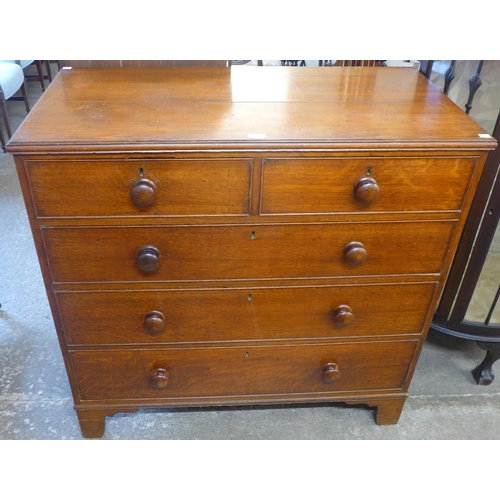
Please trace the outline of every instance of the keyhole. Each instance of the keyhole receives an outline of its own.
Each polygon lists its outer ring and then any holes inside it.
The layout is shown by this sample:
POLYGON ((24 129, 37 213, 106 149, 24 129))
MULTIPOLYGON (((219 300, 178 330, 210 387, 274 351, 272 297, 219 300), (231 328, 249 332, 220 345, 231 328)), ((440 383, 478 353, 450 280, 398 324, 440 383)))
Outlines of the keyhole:
POLYGON ((245 355, 247 358, 250 356, 249 352, 246 352, 245 355))
POLYGON ((139 169, 139 175, 142 179, 144 176, 144 170, 141 166, 139 169))
POLYGON ((251 235, 251 239, 254 240, 256 238, 256 234, 255 231, 252 231, 251 235))
POLYGON ((252 294, 249 294, 248 297, 248 301, 252 301, 252 294))
POLYGON ((373 167, 369 166, 367 168, 366 176, 371 176, 372 174, 372 168, 373 167))

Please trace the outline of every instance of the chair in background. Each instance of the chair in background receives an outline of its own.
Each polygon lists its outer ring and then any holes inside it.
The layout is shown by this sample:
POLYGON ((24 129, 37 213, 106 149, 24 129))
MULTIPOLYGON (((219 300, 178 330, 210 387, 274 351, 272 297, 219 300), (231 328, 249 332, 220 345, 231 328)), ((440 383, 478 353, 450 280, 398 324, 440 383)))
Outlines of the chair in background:
POLYGON ((44 80, 48 80, 49 84, 52 83, 52 74, 51 63, 57 63, 57 71, 61 70, 63 66, 62 61, 58 60, 50 61, 52 60, 36 60, 31 63, 36 66, 37 70, 37 76, 26 75, 26 81, 33 81, 38 78, 41 84, 43 92, 45 88, 44 80), (45 68, 45 74, 43 69, 43 65, 45 68))
POLYGON ((371 67, 384 66, 384 60, 319 60, 319 66, 335 66, 352 67, 350 66, 359 67, 371 67))
POLYGON ((64 60, 58 62, 63 65, 74 68, 108 68, 133 67, 137 68, 160 67, 185 66, 218 66, 223 67, 227 66, 227 60, 64 60))
POLYGON ((384 66, 385 60, 321 60, 317 61, 295 60, 281 60, 280 63, 281 66, 308 66, 308 65, 324 67, 338 66, 351 67, 349 66, 362 67, 371 67, 384 66))
MULTIPOLYGON (((12 133, 8 116, 6 101, 20 91, 21 91, 25 105, 27 114, 30 110, 30 108, 25 85, 25 77, 21 66, 15 63, 0 62, 0 113, 2 114, 8 138, 12 137, 12 133)), ((3 150, 5 151, 5 141, 2 133, 0 135, 1 145, 3 150)))
MULTIPOLYGON (((228 60, 228 66, 240 65, 244 65, 249 63, 252 61, 250 60, 228 60)), ((257 65, 259 66, 263 66, 263 61, 261 60, 257 60, 257 65)))
MULTIPOLYGON (((26 75, 26 81, 33 81, 38 78, 40 82, 43 91, 45 91, 45 85, 44 80, 46 79, 49 81, 49 85, 52 81, 52 77, 50 65, 50 61, 46 60, 45 61, 39 60, 35 60, 30 63, 36 66, 37 70, 37 77, 35 76, 26 75), (43 66, 45 66, 46 74, 44 74, 43 70, 43 66)), ((15 61, 19 63, 24 61, 15 61)), ((25 66, 23 66, 24 71, 25 66)))
POLYGON ((43 61, 27 60, 0 60, 0 62, 5 63, 14 63, 20 65, 24 73, 27 68, 31 66, 35 66, 37 70, 37 76, 25 76, 25 81, 31 81, 35 79, 39 81, 44 92, 45 88, 44 83, 44 78, 42 64, 43 61))
POLYGON ((283 66, 306 66, 306 61, 304 60, 280 60, 280 65, 283 66))

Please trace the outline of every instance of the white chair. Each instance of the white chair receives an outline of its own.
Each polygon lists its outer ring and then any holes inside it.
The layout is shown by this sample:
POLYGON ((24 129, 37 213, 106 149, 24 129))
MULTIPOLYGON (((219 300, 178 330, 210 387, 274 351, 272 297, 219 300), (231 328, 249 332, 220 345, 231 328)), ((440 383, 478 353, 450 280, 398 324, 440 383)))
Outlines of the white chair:
POLYGON ((50 66, 49 61, 31 60, 0 60, 0 62, 16 63, 21 66, 25 75, 25 82, 37 80, 41 83, 42 91, 45 91, 45 86, 44 79, 48 78, 50 83, 52 80, 50 70, 50 66), (37 76, 33 75, 26 75, 25 69, 33 65, 37 68, 37 76), (42 63, 45 63, 47 71, 47 76, 44 75, 43 70, 42 63))
MULTIPOLYGON (((30 111, 29 103, 26 91, 24 73, 20 65, 14 63, 0 62, 0 111, 3 117, 7 133, 8 138, 12 137, 12 133, 9 121, 6 103, 7 99, 13 97, 20 89, 24 100, 27 113, 30 111)), ((2 147, 5 151, 5 142, 3 138, 3 134, 0 134, 0 138, 2 145, 2 147)))

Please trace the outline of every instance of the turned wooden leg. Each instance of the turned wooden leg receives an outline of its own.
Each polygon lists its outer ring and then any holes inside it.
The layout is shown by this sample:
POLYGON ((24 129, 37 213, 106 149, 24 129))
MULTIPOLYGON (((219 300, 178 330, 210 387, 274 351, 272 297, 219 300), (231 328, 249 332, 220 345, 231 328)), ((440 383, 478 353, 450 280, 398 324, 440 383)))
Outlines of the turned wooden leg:
POLYGON ((78 417, 81 430, 82 436, 86 438, 99 438, 103 436, 105 429, 105 417, 109 414, 106 412, 97 410, 76 410, 78 417))
POLYGON ((398 423, 404 404, 406 399, 390 399, 386 400, 381 400, 369 404, 377 407, 376 414, 376 423, 379 425, 393 425, 398 423))
POLYGON ((490 385, 494 379, 494 374, 491 366, 500 358, 500 342, 477 342, 478 347, 487 351, 485 358, 480 365, 479 365, 471 372, 475 380, 478 385, 490 385))

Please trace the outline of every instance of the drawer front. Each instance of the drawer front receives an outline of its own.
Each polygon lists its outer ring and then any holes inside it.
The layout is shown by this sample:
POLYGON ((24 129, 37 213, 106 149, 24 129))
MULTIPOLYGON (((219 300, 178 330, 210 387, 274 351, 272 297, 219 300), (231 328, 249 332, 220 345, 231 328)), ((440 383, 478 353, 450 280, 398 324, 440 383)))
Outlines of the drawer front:
POLYGON ((293 278, 430 273, 439 273, 455 226, 455 221, 430 222, 301 224, 250 226, 206 226, 172 227, 44 228, 42 232, 49 259, 53 280, 59 282, 195 281, 199 280, 293 278), (365 262, 355 266, 346 263, 345 250, 350 258, 367 257, 365 262), (142 271, 145 262, 149 263, 149 271, 142 271), (349 246, 354 242, 360 242, 364 250, 359 245, 349 246))
POLYGON ((415 284, 362 285, 354 286, 247 289, 152 291, 142 292, 98 292, 58 293, 58 299, 63 324, 69 344, 113 344, 240 341, 246 340, 327 338, 353 336, 404 334, 421 332, 435 287, 432 283, 415 284))
POLYGON ((28 161, 27 165, 36 209, 39 217, 164 215, 169 216, 194 215, 243 215, 249 213, 252 159, 164 160, 149 160, 39 161, 28 161))
POLYGON ((243 396, 318 393, 332 393, 343 391, 402 389, 417 342, 390 342, 253 347, 192 349, 79 351, 72 351, 71 356, 81 399, 86 400, 139 399, 155 399, 204 398, 226 396, 243 396))
POLYGON ((302 214, 311 213, 409 211, 455 211, 460 209, 476 163, 476 158, 360 158, 347 159, 267 159, 263 160, 261 214, 302 214), (379 197, 375 202, 368 192, 378 189, 369 183, 357 183, 366 176, 375 181, 379 191, 379 197))

